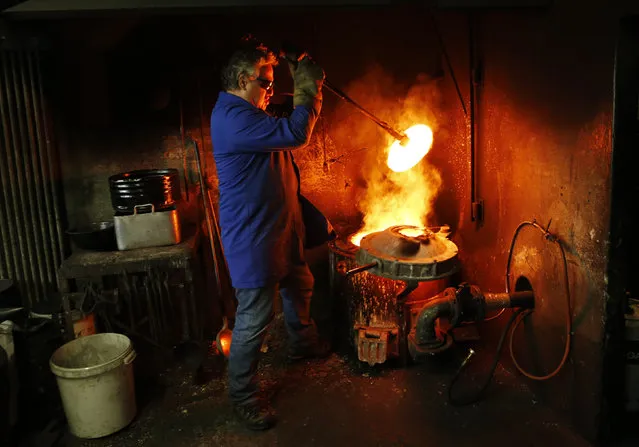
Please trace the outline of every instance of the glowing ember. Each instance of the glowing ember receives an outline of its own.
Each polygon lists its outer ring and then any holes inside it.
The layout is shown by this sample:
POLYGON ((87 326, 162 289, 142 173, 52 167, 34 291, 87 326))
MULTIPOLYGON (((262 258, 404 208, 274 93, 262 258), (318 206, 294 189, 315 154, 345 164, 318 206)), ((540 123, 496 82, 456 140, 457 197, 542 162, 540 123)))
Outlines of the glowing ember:
POLYGON ((404 131, 410 140, 402 146, 399 141, 395 141, 389 149, 387 164, 390 169, 396 172, 403 172, 408 170, 415 166, 429 151, 433 142, 433 132, 429 126, 422 124, 417 124, 404 131))
POLYGON ((229 333, 227 333, 220 337, 220 345, 219 347, 223 355, 227 358, 230 356, 230 348, 232 340, 232 336, 229 330, 229 333))
POLYGON ((410 237, 415 237, 424 234, 424 228, 407 228, 399 230, 399 233, 405 236, 410 237))

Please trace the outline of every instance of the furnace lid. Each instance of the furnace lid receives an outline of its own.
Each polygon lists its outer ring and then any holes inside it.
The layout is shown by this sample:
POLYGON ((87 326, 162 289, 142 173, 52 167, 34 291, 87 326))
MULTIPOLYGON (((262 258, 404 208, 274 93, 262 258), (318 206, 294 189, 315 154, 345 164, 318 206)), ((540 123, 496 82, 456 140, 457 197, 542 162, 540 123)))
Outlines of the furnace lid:
POLYGON ((448 276, 456 272, 458 267, 457 261, 458 247, 447 238, 449 231, 447 226, 439 227, 431 229, 405 225, 391 227, 385 230, 367 235, 361 240, 360 249, 357 254, 357 262, 362 265, 377 263, 377 267, 371 269, 370 273, 394 279, 421 281, 433 280, 448 276))

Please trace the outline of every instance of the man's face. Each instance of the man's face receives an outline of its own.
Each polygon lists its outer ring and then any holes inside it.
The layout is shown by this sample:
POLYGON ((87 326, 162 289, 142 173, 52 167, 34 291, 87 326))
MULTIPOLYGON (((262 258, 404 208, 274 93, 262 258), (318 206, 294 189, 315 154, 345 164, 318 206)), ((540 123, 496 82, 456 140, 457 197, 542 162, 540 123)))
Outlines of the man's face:
POLYGON ((257 72, 257 76, 251 76, 246 79, 245 98, 256 107, 260 109, 265 110, 269 103, 270 99, 273 95, 273 85, 274 77, 272 65, 263 65, 257 72))

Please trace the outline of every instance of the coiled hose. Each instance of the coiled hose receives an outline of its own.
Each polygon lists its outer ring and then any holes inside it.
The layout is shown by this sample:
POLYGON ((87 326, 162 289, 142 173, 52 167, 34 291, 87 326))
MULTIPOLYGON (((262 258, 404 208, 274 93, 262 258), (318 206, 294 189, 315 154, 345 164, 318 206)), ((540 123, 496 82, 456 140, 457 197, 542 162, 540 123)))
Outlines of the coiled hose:
MULTIPOLYGON (((568 268, 565 250, 559 239, 548 231, 549 226, 544 228, 534 221, 525 221, 518 225, 515 231, 511 242, 506 269, 506 291, 510 294, 510 272, 514 248, 519 234, 523 228, 530 226, 540 230, 547 241, 554 243, 559 247, 563 263, 566 304, 566 341, 563 356, 557 367, 549 374, 541 376, 531 374, 522 367, 517 360, 514 353, 514 334, 521 322, 527 316, 533 313, 535 309, 518 309, 514 311, 505 326, 497 346, 495 356, 485 381, 475 394, 462 398, 455 398, 452 394, 453 386, 458 380, 462 371, 464 370, 473 351, 462 364, 453 377, 448 389, 448 398, 451 405, 458 406, 468 405, 479 401, 492 381, 506 337, 510 330, 509 350, 512 361, 519 372, 530 379, 540 381, 547 380, 557 375, 564 366, 570 353, 572 332, 570 289, 568 268)), ((484 321, 488 321, 498 318, 506 309, 502 309, 498 314, 484 321)))

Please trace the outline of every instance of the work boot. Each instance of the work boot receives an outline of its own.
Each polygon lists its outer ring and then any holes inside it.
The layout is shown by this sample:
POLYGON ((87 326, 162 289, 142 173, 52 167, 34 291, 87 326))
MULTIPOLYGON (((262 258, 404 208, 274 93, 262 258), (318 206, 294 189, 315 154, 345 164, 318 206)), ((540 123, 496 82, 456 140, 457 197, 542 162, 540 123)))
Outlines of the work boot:
POLYGON ((251 430, 266 430, 275 425, 276 419, 273 411, 269 405, 258 401, 246 404, 233 406, 235 414, 246 427, 251 430))
POLYGON ((300 348, 290 348, 286 358, 290 364, 301 360, 314 358, 319 359, 325 358, 331 354, 331 347, 329 342, 325 340, 319 340, 318 342, 306 347, 300 348))

